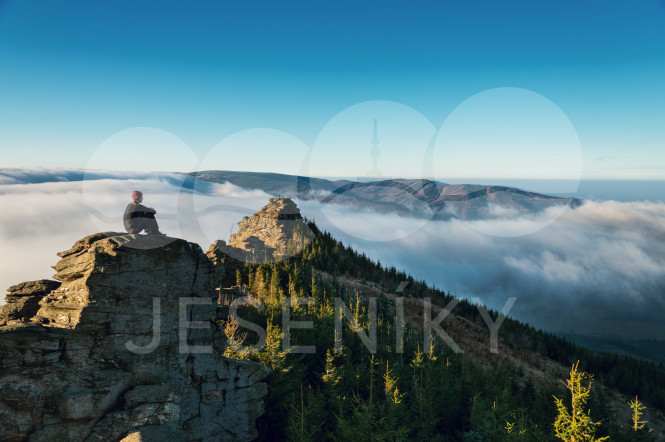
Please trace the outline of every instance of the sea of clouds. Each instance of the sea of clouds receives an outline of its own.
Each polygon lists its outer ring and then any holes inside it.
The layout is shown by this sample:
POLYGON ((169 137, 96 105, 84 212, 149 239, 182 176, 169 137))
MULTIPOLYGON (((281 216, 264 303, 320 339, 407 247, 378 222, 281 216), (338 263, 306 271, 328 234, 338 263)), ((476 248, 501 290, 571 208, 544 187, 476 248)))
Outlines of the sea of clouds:
MULTIPOLYGON (((478 296, 491 308, 500 309, 508 297, 518 297, 510 315, 545 329, 583 333, 608 333, 641 338, 662 338, 665 333, 665 204, 661 202, 586 201, 576 209, 551 208, 539 214, 519 215, 498 211, 491 219, 471 221, 457 220, 439 221, 363 211, 309 200, 297 202, 306 216, 339 239, 386 265, 392 265, 460 297, 478 296)), ((0 175, 0 262, 0 286, 4 288, 23 281, 52 277, 58 251, 69 249, 79 238, 101 231, 122 231, 122 214, 133 190, 143 190, 145 197, 144 204, 157 209, 161 229, 168 234, 200 244, 204 250, 216 239, 227 240, 243 216, 250 215, 266 204, 269 195, 261 191, 247 190, 228 184, 208 184, 194 189, 183 186, 184 178, 177 174, 150 174, 39 169, 1 169, 0 175)))
POLYGON ((393 265, 458 296, 465 297, 479 296, 489 307, 499 310, 510 296, 518 297, 510 316, 550 330, 584 333, 614 334, 633 337, 661 339, 665 334, 665 205, 661 202, 600 202, 586 201, 581 207, 554 214, 548 213, 487 221, 432 221, 419 226, 418 221, 394 216, 363 214, 346 214, 343 220, 354 228, 344 231, 341 217, 330 230, 338 238, 348 237, 353 246, 388 265, 393 265), (376 235, 376 228, 387 228, 392 225, 409 234, 388 242, 362 240, 362 229, 367 229, 368 235, 376 235), (503 236, 488 234, 490 227, 504 234, 508 228, 514 236, 503 236), (534 232, 521 236, 518 231, 534 232))

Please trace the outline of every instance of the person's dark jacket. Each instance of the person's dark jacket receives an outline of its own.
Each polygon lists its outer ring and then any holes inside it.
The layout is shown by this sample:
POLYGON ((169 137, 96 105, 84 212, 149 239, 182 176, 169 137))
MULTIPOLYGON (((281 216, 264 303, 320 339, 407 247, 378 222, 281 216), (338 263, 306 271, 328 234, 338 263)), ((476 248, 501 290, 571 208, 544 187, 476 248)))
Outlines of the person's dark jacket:
POLYGON ((139 233, 134 231, 137 230, 143 225, 141 218, 154 218, 156 211, 141 204, 135 201, 133 201, 127 206, 123 216, 123 223, 127 232, 132 233, 139 233))

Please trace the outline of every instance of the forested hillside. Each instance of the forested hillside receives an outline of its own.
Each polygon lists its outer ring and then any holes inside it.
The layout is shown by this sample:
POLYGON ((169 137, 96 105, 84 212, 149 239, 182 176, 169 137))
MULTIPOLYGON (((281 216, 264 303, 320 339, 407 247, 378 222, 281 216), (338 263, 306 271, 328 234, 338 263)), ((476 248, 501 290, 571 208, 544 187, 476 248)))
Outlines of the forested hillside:
POLYGON ((665 373, 664 366, 619 356, 592 352, 550 334, 509 318, 500 326, 498 354, 491 353, 487 342, 472 336, 489 333, 477 306, 462 299, 442 325, 465 352, 457 353, 436 336, 432 350, 426 352, 419 313, 409 306, 420 306, 423 298, 431 298, 435 313, 453 300, 453 296, 393 268, 387 268, 341 243, 309 222, 316 238, 297 255, 287 260, 262 264, 248 262, 235 264, 234 278, 222 287, 217 321, 231 340, 225 351, 226 356, 260 361, 271 369, 266 413, 259 421, 260 440, 556 440, 554 423, 559 413, 553 396, 571 402, 561 382, 572 365, 579 360, 579 369, 595 376, 588 405, 596 437, 609 436, 614 440, 655 440, 659 430, 649 433, 649 426, 659 426, 652 421, 642 429, 631 428, 630 407, 625 397, 637 398, 648 407, 648 416, 659 416, 658 410, 665 410, 665 373), (314 352, 283 351, 283 305, 287 306, 291 322, 311 320, 311 328, 290 327, 290 346, 315 346, 314 352), (402 353, 397 350, 396 298, 402 297, 407 310, 402 353), (339 298, 349 310, 350 319, 344 318, 342 336, 335 336, 335 298, 339 298), (372 334, 371 299, 376 298, 376 352, 371 352, 360 336, 372 334), (260 340, 252 323, 267 329, 266 344, 257 352, 246 348, 260 340), (229 303, 246 295, 235 319, 229 315, 229 303), (335 338, 344 342, 336 353, 335 338))

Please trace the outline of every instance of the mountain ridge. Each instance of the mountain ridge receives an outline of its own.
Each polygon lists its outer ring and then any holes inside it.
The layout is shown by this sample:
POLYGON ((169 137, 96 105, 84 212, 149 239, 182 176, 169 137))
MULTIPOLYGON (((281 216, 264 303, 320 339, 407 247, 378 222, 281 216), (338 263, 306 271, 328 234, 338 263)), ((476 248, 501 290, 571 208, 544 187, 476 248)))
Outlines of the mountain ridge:
POLYGON ((563 205, 575 208, 582 204, 580 199, 551 196, 506 186, 490 186, 474 184, 450 184, 428 179, 393 179, 364 182, 345 180, 331 180, 303 176, 272 173, 207 170, 185 174, 193 180, 185 185, 196 188, 197 181, 219 183, 227 182, 246 189, 258 189, 272 195, 344 205, 360 209, 372 209, 382 213, 395 213, 403 215, 445 220, 453 218, 470 219, 478 219, 492 216, 492 207, 497 206, 511 211, 515 214, 537 213, 550 207, 563 205))

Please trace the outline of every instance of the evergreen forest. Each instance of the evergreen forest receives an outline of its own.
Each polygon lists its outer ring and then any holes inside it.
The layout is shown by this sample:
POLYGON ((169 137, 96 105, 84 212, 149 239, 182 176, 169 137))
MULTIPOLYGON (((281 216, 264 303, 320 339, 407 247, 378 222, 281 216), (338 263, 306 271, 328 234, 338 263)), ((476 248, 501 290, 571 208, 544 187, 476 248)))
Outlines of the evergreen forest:
MULTIPOLYGON (((228 282, 222 285, 216 323, 228 337, 224 352, 227 357, 260 361, 270 369, 265 413, 257 422, 260 441, 366 440, 371 441, 492 441, 605 440, 647 441, 658 439, 643 415, 645 408, 657 414, 665 410, 665 369, 663 365, 612 354, 594 352, 509 317, 500 325, 498 353, 492 353, 486 344, 478 343, 475 349, 462 346, 462 354, 435 335, 430 349, 426 347, 422 328, 417 322, 398 318, 395 299, 399 297, 412 301, 428 298, 440 309, 454 300, 453 294, 419 281, 393 267, 388 268, 340 242, 308 220, 316 238, 290 259, 261 264, 248 262, 229 265, 228 282), (341 318, 342 329, 334 327, 336 314, 341 318), (394 294, 393 298, 372 293, 394 294), (551 367, 565 367, 563 373, 551 367)), ((450 315, 490 335, 478 306, 463 299, 456 304, 450 315)), ((489 315, 496 320, 498 313, 490 310, 489 315)), ((440 323, 445 331, 448 318, 440 323)))

